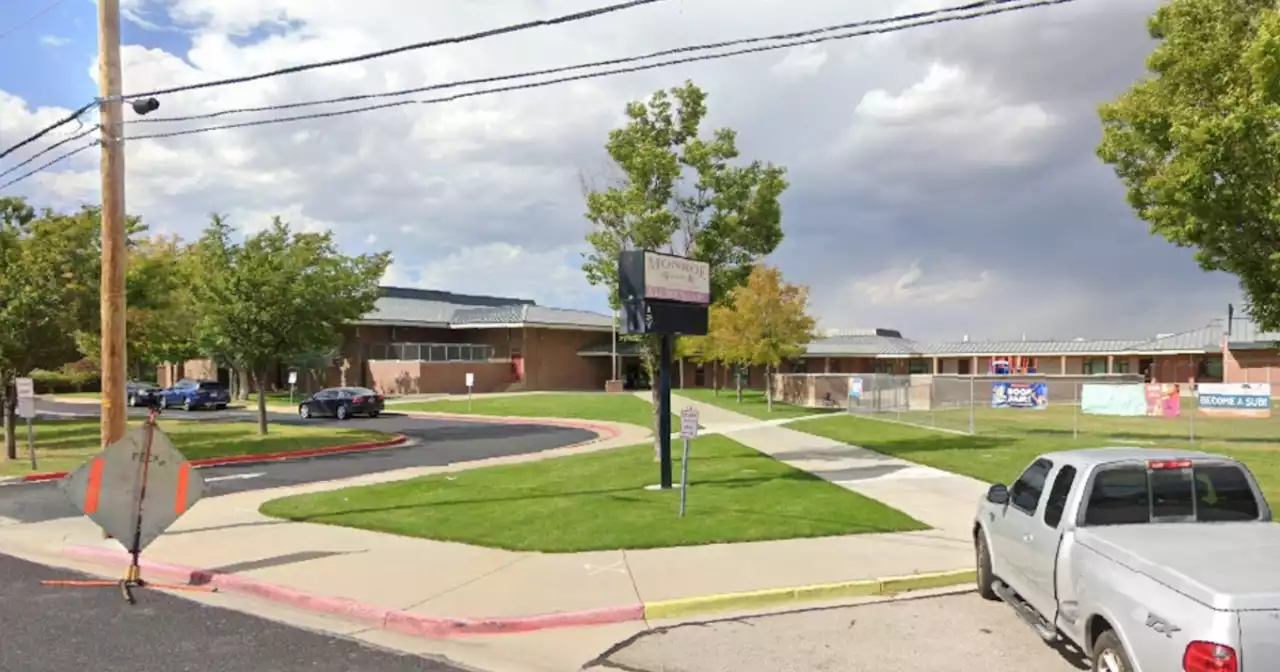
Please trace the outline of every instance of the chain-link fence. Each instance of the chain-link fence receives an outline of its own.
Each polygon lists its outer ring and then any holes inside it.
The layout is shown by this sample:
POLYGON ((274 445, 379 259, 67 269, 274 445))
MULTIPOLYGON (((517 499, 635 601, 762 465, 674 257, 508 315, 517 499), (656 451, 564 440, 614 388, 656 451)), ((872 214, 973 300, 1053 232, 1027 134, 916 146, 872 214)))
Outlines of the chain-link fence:
POLYGON ((494 346, 479 344, 400 343, 372 344, 367 346, 367 359, 373 361, 463 362, 470 361, 486 361, 494 358, 495 350, 494 346))
MULTIPOLYGON (((994 376, 854 374, 788 374, 779 376, 774 400, 814 408, 843 408, 847 413, 955 433, 1080 438, 1122 445, 1231 444, 1280 444, 1280 414, 1272 418, 1268 409, 1235 407, 1224 412, 1222 398, 1237 394, 1239 388, 1223 389, 1203 385, 1208 396, 1202 411, 1197 386, 1189 383, 1146 383, 1140 374, 1061 376, 994 376)), ((1270 394, 1257 380, 1249 382, 1254 394, 1270 394)))

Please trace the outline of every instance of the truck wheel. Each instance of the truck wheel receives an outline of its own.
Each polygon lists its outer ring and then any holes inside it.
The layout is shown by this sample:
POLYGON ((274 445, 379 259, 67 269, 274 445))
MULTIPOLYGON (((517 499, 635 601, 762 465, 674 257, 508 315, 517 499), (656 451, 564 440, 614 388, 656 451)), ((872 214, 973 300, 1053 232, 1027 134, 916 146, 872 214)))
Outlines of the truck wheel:
POLYGON ((984 534, 980 529, 975 536, 976 572, 977 593, 984 599, 992 601, 999 599, 993 588, 994 579, 992 571, 990 554, 984 534))
POLYGON ((1092 671, 1097 672, 1131 672, 1133 668, 1121 642, 1113 630, 1109 630, 1100 635, 1094 645, 1093 654, 1093 664, 1092 671))

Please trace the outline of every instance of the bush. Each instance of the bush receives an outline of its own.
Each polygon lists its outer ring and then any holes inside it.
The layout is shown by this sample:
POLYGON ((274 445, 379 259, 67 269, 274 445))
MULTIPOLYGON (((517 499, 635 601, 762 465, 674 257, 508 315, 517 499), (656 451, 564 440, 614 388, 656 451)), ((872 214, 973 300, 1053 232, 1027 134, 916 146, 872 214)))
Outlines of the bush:
POLYGON ((53 394, 73 392, 95 392, 100 390, 100 376, 97 367, 91 363, 82 361, 64 365, 59 371, 51 371, 38 369, 31 372, 29 377, 33 378, 36 394, 53 394))

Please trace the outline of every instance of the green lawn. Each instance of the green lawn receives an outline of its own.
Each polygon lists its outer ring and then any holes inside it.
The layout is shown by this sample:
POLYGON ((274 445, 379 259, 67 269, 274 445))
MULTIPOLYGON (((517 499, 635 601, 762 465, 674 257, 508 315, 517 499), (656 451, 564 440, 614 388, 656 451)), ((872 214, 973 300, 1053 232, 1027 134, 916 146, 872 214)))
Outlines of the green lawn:
POLYGON ((743 398, 740 404, 735 390, 731 388, 724 388, 716 395, 715 390, 703 388, 688 388, 686 389, 673 389, 672 394, 709 404, 758 419, 786 419, 828 413, 835 409, 813 409, 775 402, 771 412, 768 407, 764 390, 743 390, 743 398))
MULTIPOLYGON (((266 437, 258 436, 255 422, 195 422, 167 421, 161 417, 159 425, 169 436, 176 447, 189 459, 271 453, 342 445, 390 439, 389 435, 369 431, 349 429, 336 430, 330 427, 304 427, 272 424, 266 437)), ((99 451, 99 422, 95 420, 40 420, 35 423, 35 446, 39 472, 68 471, 78 467, 99 451)), ((0 461, 0 476, 21 475, 32 472, 27 447, 25 425, 18 427, 18 445, 19 459, 15 461, 0 461)), ((130 426, 141 425, 141 420, 130 421, 130 426)))
MULTIPOLYGON (((651 444, 526 463, 477 469, 398 482, 289 497, 268 502, 261 508, 264 514, 294 520, 337 525, 522 551, 567 552, 623 548, 630 549, 926 529, 924 525, 903 513, 788 466, 722 436, 708 436, 695 441, 691 458, 687 516, 678 518, 678 491, 654 492, 643 489, 658 480, 651 444)), ((677 452, 674 471, 678 479, 681 458, 677 452)))
MULTIPOLYGON (((416 402, 395 403, 390 410, 523 417, 539 417, 624 422, 646 428, 653 427, 653 409, 650 403, 630 393, 616 393, 590 392, 586 393, 558 393, 476 398, 471 401, 451 399, 416 402)), ((674 421, 673 431, 678 430, 678 421, 674 421)))
MULTIPOLYGON (((1002 433, 993 432, 971 436, 949 434, 841 414, 831 417, 790 423, 789 428, 814 434, 948 471, 967 475, 989 482, 1011 483, 1039 453, 1118 444, 1104 436, 1085 434, 1072 440, 1069 425, 1067 433, 1040 430, 1044 427, 1036 423, 1009 422, 1002 433)), ((1274 445, 1245 441, 1233 444, 1220 441, 1208 441, 1194 445, 1196 449, 1227 455, 1245 462, 1255 474, 1270 501, 1280 502, 1280 452, 1274 445)), ((999 409, 987 409, 1010 414, 1035 415, 1048 412, 999 409)), ((1162 440, 1158 444, 1163 447, 1190 448, 1189 444, 1162 440)), ((1108 420, 1132 420, 1151 422, 1158 428, 1162 420, 1137 418, 1108 418, 1108 420)), ((1156 429, 1148 428, 1137 433, 1143 436, 1159 436, 1156 429)), ((1051 421, 1051 415, 1040 422, 1051 421)))

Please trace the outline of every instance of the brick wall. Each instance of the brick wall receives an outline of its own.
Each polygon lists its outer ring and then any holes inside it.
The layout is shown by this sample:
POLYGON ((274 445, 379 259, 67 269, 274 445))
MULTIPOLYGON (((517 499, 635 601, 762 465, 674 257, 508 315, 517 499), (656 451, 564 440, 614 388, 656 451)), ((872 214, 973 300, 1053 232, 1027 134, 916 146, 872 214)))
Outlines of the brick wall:
POLYGON ((501 392, 509 386, 511 378, 511 363, 506 361, 474 362, 423 362, 401 361, 374 361, 368 363, 368 375, 365 386, 387 395, 426 394, 430 393, 453 394, 463 394, 467 392, 466 373, 474 373, 474 384, 472 391, 476 393, 501 392))
POLYGON ((1223 360, 1223 374, 1224 382, 1235 383, 1257 383, 1280 384, 1280 350, 1236 350, 1224 349, 1223 360))

